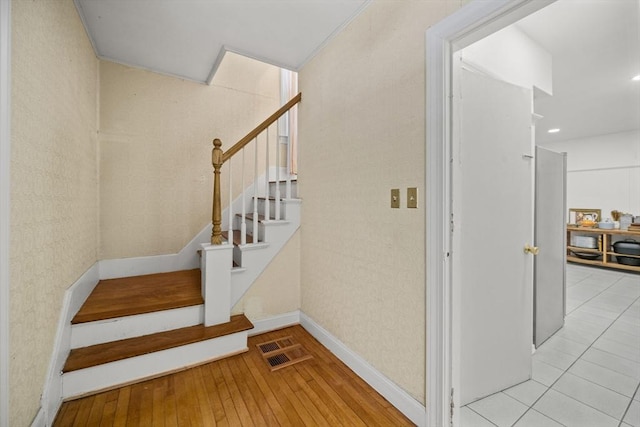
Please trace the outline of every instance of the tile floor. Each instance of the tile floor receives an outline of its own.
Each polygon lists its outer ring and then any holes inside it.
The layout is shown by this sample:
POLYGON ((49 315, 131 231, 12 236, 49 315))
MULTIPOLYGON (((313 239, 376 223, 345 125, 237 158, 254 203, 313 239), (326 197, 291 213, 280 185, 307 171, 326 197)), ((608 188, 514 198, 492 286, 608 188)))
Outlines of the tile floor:
POLYGON ((533 374, 531 380, 467 405, 460 410, 461 427, 509 426, 524 427, 566 426, 571 427, 640 427, 640 274, 622 272, 567 264, 567 315, 564 327, 537 349, 533 356, 533 374))

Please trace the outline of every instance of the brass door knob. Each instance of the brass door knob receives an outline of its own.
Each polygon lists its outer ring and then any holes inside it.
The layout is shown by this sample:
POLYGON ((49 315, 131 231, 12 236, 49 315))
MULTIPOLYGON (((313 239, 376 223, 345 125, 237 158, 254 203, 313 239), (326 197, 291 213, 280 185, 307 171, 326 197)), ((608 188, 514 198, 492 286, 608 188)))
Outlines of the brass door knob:
POLYGON ((534 246, 531 246, 527 244, 526 246, 525 244, 524 251, 525 253, 529 253, 533 255, 538 255, 539 251, 539 248, 534 246))

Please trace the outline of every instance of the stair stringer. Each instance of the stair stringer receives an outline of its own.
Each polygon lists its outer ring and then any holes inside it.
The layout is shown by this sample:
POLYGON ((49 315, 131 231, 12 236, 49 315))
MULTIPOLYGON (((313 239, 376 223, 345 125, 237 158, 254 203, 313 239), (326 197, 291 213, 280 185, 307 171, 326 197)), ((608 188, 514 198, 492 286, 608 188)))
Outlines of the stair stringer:
POLYGON ((241 253, 243 271, 239 271, 231 274, 231 291, 230 308, 234 306, 242 297, 299 228, 300 224, 301 204, 301 199, 283 199, 282 202, 285 208, 286 215, 286 219, 279 221, 270 220, 263 222, 264 230, 264 238, 266 245, 250 245, 238 246, 241 253))

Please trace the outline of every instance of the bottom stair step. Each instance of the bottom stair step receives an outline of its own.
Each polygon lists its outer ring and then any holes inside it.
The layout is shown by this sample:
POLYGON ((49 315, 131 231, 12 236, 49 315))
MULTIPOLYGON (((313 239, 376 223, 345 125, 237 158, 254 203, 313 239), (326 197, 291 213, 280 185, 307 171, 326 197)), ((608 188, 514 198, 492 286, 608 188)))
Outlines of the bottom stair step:
POLYGON ((247 330, 252 329, 254 325, 241 313, 231 317, 230 322, 207 327, 199 325, 116 341, 72 350, 65 364, 63 372, 68 372, 154 352, 163 350, 247 330))
POLYGON ((243 315, 233 315, 228 323, 206 327, 199 325, 138 337, 91 346, 72 350, 63 369, 63 398, 82 395, 109 388, 114 386, 147 378, 207 361, 246 351, 247 331, 253 328, 253 324, 243 315))

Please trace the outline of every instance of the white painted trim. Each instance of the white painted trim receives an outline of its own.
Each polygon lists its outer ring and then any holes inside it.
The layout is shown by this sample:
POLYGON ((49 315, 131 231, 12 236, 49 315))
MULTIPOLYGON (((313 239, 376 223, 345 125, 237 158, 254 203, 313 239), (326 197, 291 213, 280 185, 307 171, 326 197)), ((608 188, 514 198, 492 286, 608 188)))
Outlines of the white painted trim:
POLYGON ((11 138, 10 127, 11 118, 10 109, 11 81, 10 77, 11 65, 11 0, 0 0, 0 427, 9 427, 9 366, 10 360, 9 343, 10 279, 10 155, 10 142, 11 138))
POLYGON ((254 328, 249 331, 249 336, 253 336, 295 325, 300 323, 300 311, 296 310, 288 313, 285 313, 259 320, 254 321, 250 319, 254 326, 254 328))
POLYGON ((201 248, 201 243, 210 241, 212 224, 207 224, 187 245, 176 254, 170 254, 142 257, 103 260, 99 261, 100 269, 100 279, 108 279, 131 276, 186 270, 199 268, 200 264, 197 251, 201 248))
POLYGON ((44 411, 42 408, 40 408, 34 419, 31 424, 31 427, 45 427, 47 426, 45 418, 44 411))
POLYGON ((219 359, 231 355, 240 353, 247 350, 247 330, 216 338, 139 356, 125 359, 85 369, 65 373, 63 377, 63 397, 67 398, 81 395, 98 390, 105 389, 121 384, 156 376, 163 373, 172 371, 219 359))
MULTIPOLYGON (((100 279, 107 279, 184 270, 200 268, 200 262, 197 251, 201 249, 201 244, 210 242, 212 226, 209 222, 189 243, 176 254, 169 254, 150 256, 103 260, 99 261, 100 273, 100 279)), ((239 212, 243 196, 249 203, 253 196, 253 183, 231 203, 233 212, 239 212)), ((228 207, 222 211, 222 222, 221 226, 224 231, 228 228, 228 207)), ((258 188, 264 188, 266 173, 258 178, 258 188)))
POLYGON ((141 336, 202 324, 204 317, 204 305, 198 305, 128 316, 71 325, 71 335, 70 348, 72 349, 141 336))
MULTIPOLYGON (((427 91, 426 122, 427 129, 426 152, 426 164, 427 168, 425 188, 428 195, 426 218, 426 297, 427 317, 426 338, 427 342, 426 383, 427 406, 425 424, 434 427, 450 425, 449 406, 449 396, 452 388, 451 317, 451 295, 452 271, 450 262, 451 240, 451 176, 450 172, 451 146, 451 113, 449 96, 451 85, 451 62, 453 52, 482 38, 553 2, 555 0, 489 0, 472 2, 430 28, 426 33, 426 87, 427 91)), ((460 419, 454 417, 454 425, 458 425, 460 419)))
POLYGON ((229 322, 230 318, 231 306, 230 302, 231 296, 231 284, 232 286, 231 274, 234 246, 229 242, 219 245, 213 245, 209 243, 202 244, 201 271, 201 282, 202 296, 204 300, 204 326, 211 326, 224 323, 229 322))
POLYGON ((71 320, 95 287, 99 280, 98 273, 98 264, 96 263, 88 270, 65 292, 54 344, 54 348, 48 370, 47 377, 41 401, 46 425, 52 425, 57 412, 62 402, 62 378, 61 373, 70 350, 71 334, 71 320))
POLYGON ((363 358, 351 350, 343 343, 302 312, 300 312, 300 323, 308 332, 366 382, 413 422, 419 426, 424 426, 425 412, 425 407, 406 392, 373 367, 363 358))

